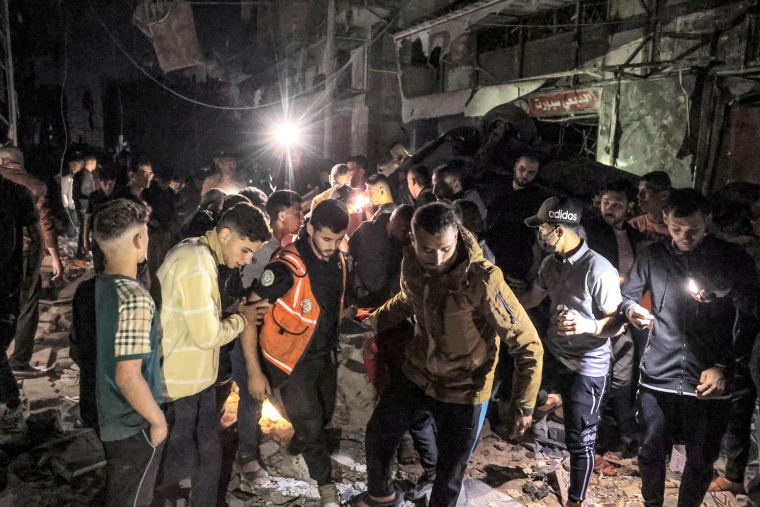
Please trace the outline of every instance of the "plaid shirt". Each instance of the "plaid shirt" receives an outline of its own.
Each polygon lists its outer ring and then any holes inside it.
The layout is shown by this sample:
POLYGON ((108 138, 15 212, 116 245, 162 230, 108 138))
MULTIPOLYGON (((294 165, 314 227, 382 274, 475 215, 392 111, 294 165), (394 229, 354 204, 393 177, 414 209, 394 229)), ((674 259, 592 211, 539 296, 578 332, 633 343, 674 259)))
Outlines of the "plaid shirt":
POLYGON ((170 401, 199 393, 216 381, 221 346, 232 341, 242 332, 246 321, 242 315, 237 314, 221 320, 221 302, 217 281, 218 271, 217 266, 223 262, 222 248, 215 230, 210 230, 204 237, 187 239, 171 249, 157 273, 161 285, 162 295, 161 322, 163 333, 161 344, 163 356, 163 391, 165 400, 170 401))

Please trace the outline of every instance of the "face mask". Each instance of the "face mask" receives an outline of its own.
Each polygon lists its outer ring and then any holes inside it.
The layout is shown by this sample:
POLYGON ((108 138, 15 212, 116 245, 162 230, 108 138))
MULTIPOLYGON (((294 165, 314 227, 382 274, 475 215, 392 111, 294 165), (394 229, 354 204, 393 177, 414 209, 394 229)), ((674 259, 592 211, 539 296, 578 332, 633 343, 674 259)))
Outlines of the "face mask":
POLYGON ((556 231, 556 227, 554 230, 545 236, 537 229, 537 240, 541 248, 548 253, 554 253, 556 250, 556 246, 560 238, 558 237, 556 241, 552 244, 548 243, 547 239, 549 235, 556 231))

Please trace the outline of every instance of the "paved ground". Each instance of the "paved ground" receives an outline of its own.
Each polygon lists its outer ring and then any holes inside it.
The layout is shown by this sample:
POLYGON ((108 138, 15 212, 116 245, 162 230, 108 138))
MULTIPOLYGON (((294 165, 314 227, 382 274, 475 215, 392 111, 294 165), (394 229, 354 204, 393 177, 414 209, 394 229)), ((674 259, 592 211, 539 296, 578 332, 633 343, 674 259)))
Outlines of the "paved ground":
MULTIPOLYGON (((40 306, 41 316, 33 363, 51 368, 47 375, 20 383, 28 413, 25 432, 0 434, 0 506, 83 506, 100 504, 99 496, 104 480, 102 449, 93 431, 82 428, 78 418, 78 369, 68 355, 68 333, 71 323, 70 300, 77 283, 91 275, 90 271, 67 266, 64 279, 40 306)), ((566 456, 561 447, 527 442, 520 445, 504 441, 486 426, 468 469, 460 505, 484 507, 511 506, 559 506, 566 456)), ((341 428, 339 449, 334 456, 334 467, 344 501, 366 489, 366 467, 363 450, 363 428, 371 412, 375 393, 361 372, 361 335, 341 335, 343 348, 339 382, 341 386, 334 424, 341 428)), ((316 485, 277 476, 281 458, 280 450, 293 434, 287 421, 273 419, 263 417, 261 423, 264 435, 261 447, 262 459, 272 478, 262 484, 243 483, 235 468, 230 475, 226 499, 230 506, 318 506, 316 485)), ((623 460, 617 477, 594 476, 589 491, 588 505, 642 505, 635 460, 623 460)), ((224 425, 228 427, 223 433, 225 442, 234 447, 237 398, 234 392, 228 401, 224 425)), ((396 477, 399 488, 409 489, 422 471, 418 464, 398 466, 396 477)), ((679 476, 669 471, 666 505, 676 505, 679 476)), ((704 505, 734 506, 737 500, 728 496, 715 498, 707 496, 704 505)), ((747 504, 746 497, 740 498, 740 504, 747 504)))

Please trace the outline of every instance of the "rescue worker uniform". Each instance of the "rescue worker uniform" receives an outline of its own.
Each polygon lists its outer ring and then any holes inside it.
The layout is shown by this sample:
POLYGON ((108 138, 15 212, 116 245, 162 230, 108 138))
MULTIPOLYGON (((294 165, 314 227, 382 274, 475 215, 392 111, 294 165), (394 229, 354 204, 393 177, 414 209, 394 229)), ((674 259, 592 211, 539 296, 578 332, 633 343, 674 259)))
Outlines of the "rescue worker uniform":
POLYGON ((307 238, 300 238, 276 253, 253 290, 259 297, 269 300, 273 305, 267 313, 259 337, 262 359, 273 390, 278 390, 280 399, 295 433, 289 448, 290 455, 302 454, 308 467, 310 475, 320 486, 331 483, 331 463, 325 426, 331 419, 335 403, 337 380, 337 329, 342 308, 347 270, 344 253, 338 251, 327 261, 320 260, 313 251, 307 238))

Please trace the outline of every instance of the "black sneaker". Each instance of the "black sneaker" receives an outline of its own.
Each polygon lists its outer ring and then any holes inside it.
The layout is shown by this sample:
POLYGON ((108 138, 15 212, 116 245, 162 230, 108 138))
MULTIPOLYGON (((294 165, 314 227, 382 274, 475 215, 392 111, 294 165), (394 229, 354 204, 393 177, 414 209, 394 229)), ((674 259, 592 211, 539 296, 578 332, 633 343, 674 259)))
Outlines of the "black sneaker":
POLYGON ((40 377, 46 375, 50 370, 49 368, 45 368, 35 367, 28 364, 22 365, 13 365, 11 366, 14 376, 21 378, 31 378, 40 377))
POLYGON ((422 475, 414 487, 404 495, 405 499, 412 502, 418 502, 424 499, 429 499, 432 489, 435 477, 430 477, 426 475, 422 475))

